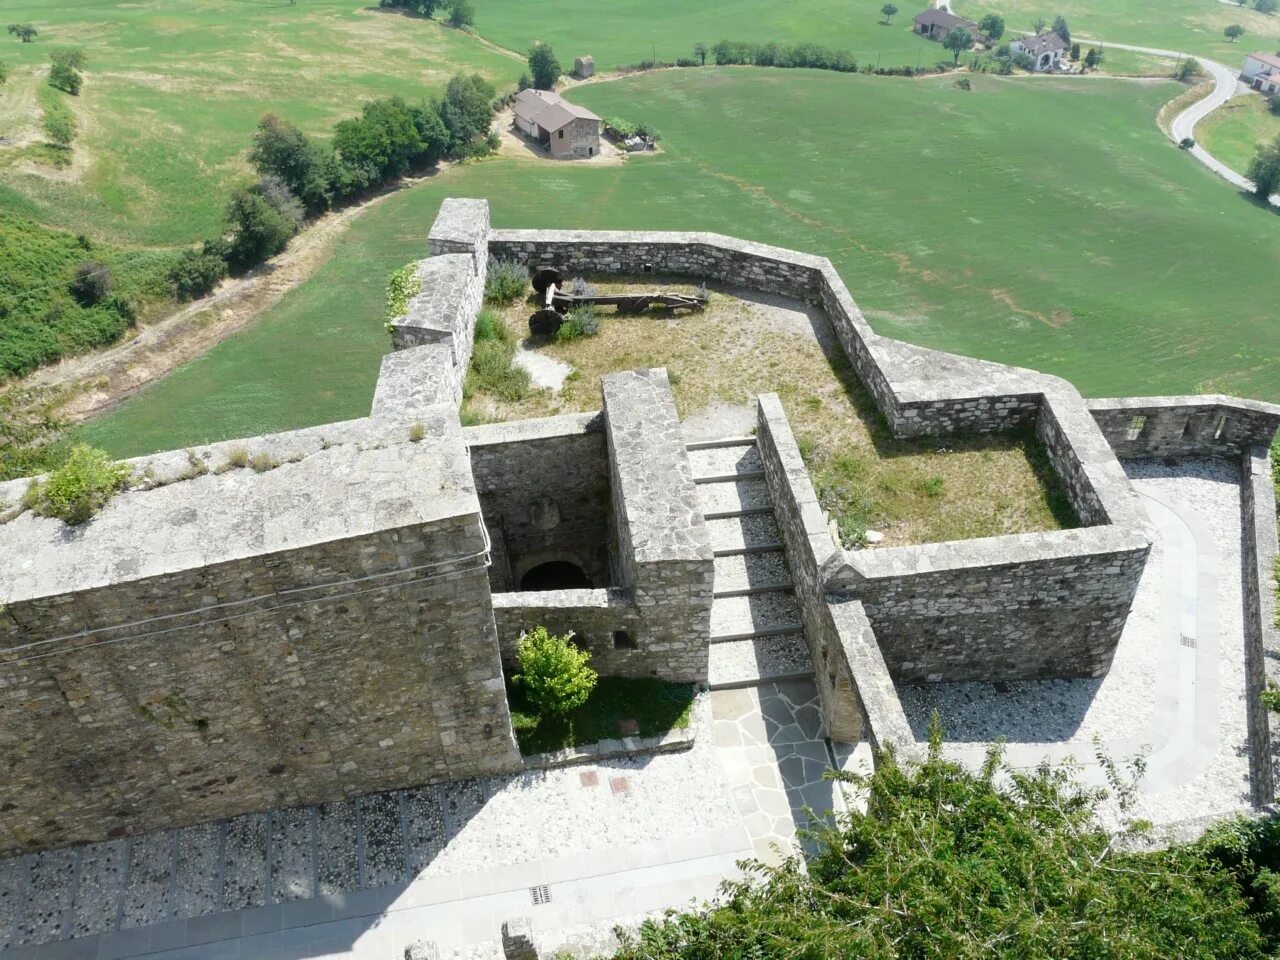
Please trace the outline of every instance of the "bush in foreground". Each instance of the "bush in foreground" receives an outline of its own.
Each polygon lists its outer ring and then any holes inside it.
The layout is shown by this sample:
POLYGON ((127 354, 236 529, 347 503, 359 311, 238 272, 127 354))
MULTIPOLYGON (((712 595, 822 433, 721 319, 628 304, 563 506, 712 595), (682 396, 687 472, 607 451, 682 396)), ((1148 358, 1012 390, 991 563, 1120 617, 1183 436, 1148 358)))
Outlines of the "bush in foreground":
POLYGON ((73 448, 66 462, 41 482, 34 482, 28 490, 24 504, 40 515, 59 518, 72 525, 84 523, 102 508, 123 486, 131 471, 128 465, 113 462, 105 452, 80 443, 73 448))
MULTIPOLYGON (((1103 792, 1079 786, 1070 768, 1044 765, 1029 771, 1004 766, 996 749, 976 774, 942 757, 936 719, 927 758, 919 764, 898 764, 891 751, 874 775, 859 782, 869 790, 866 813, 852 813, 812 833, 818 851, 805 867, 794 858, 776 867, 755 864, 745 880, 727 883, 722 900, 707 911, 668 916, 625 938, 617 960, 709 960, 726 957, 893 958, 1060 960, 1157 958, 1263 958, 1276 948, 1271 923, 1273 876, 1256 865, 1261 854, 1275 855, 1247 826, 1231 825, 1195 844, 1150 852, 1128 851, 1096 818, 1103 792)), ((1132 798, 1132 786, 1103 758, 1122 807, 1132 798)))
POLYGON ((521 671, 512 680, 521 688, 529 702, 541 716, 563 717, 586 702, 598 680, 598 674, 587 666, 591 654, 571 644, 571 634, 553 635, 542 625, 528 633, 522 634, 517 643, 517 657, 521 671))
POLYGON ((524 296, 529 286, 529 271, 521 264, 513 260, 502 260, 491 258, 487 268, 485 292, 485 300, 490 303, 504 305, 512 303, 524 296))

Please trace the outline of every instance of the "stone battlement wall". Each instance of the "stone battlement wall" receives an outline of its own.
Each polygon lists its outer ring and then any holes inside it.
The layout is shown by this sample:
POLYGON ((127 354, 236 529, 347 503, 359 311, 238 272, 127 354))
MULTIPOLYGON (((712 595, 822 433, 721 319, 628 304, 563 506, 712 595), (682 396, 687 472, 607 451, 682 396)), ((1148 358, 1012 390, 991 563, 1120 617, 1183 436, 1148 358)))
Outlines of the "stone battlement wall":
POLYGON ((1194 396, 1089 400, 1087 406, 1117 455, 1126 458, 1181 456, 1215 456, 1237 458, 1255 445, 1270 446, 1280 425, 1280 406, 1225 396, 1194 396))
POLYGON ((779 293, 822 305, 844 349, 896 436, 1015 430, 1034 425, 1086 529, 887 550, 849 551, 823 564, 823 592, 844 592, 862 599, 893 675, 906 680, 970 679, 980 677, 1098 676, 1108 668, 1150 548, 1144 520, 1119 461, 1078 393, 1063 380, 1034 372, 937 352, 881 337, 871 331, 830 260, 713 234, 500 230, 491 232, 490 254, 536 267, 550 264, 567 273, 682 276, 779 293))

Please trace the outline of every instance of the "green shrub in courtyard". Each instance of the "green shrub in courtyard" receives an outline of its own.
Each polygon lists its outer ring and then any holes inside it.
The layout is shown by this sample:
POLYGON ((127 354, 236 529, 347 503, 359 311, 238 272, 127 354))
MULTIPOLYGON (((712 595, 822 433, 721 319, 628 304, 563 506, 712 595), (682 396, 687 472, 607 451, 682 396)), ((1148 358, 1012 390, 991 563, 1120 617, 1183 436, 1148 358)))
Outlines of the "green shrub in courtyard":
POLYGON ((563 717, 586 702, 598 680, 598 674, 587 666, 591 653, 579 649, 570 642, 571 635, 553 635, 544 627, 540 626, 520 637, 517 644, 517 656, 521 671, 512 678, 523 690, 530 703, 542 716, 563 717))
POLYGON ((599 331, 599 321, 597 313, 594 307, 588 304, 576 308, 568 313, 564 321, 557 330, 555 336, 558 341, 565 342, 576 340, 584 337, 595 336, 599 331))
POLYGON ((510 260, 500 260, 491 258, 488 265, 485 289, 485 298, 487 302, 503 305, 513 303, 524 295, 529 285, 529 275, 525 267, 517 262, 510 260))
POLYGON ((69 524, 79 524, 88 520, 120 490, 131 472, 127 465, 113 462, 105 452, 80 443, 73 448, 66 462, 42 482, 34 483, 27 493, 26 505, 40 515, 60 518, 69 524))

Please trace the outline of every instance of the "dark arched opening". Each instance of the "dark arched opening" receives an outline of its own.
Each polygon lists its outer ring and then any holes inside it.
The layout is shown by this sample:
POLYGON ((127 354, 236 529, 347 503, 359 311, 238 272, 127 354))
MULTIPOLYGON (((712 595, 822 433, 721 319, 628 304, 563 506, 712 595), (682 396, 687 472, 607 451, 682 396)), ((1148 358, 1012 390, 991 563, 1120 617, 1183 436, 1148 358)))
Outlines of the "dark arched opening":
POLYGON ((520 586, 522 591, 545 591, 575 589, 586 589, 592 586, 584 571, 576 564, 566 561, 549 561, 533 567, 522 576, 520 586))

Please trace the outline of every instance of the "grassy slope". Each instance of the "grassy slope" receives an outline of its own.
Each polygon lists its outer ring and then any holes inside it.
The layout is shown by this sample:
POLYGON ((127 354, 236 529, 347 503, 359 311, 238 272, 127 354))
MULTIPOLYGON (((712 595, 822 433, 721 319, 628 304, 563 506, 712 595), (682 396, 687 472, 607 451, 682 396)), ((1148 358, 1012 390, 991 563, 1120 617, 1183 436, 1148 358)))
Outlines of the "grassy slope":
MULTIPOLYGON (((879 52, 882 65, 915 63, 922 50, 925 64, 946 55, 938 45, 911 36, 910 19, 927 4, 898 4, 901 10, 891 27, 880 25, 882 0, 800 0, 783 4, 773 0, 614 0, 602 4, 597 0, 484 0, 478 7, 477 28, 484 37, 516 50, 524 50, 534 39, 551 43, 566 63, 587 52, 595 56, 598 66, 610 68, 651 58, 655 49, 660 60, 689 55, 694 42, 724 39, 788 42, 808 40, 850 50, 861 59, 874 61, 879 52)), ((989 11, 1004 14, 1010 30, 1027 30, 1037 15, 1051 17, 1060 9, 1076 33, 1112 42, 1194 52, 1236 63, 1263 36, 1268 47, 1280 30, 1280 18, 1204 0, 1076 0, 1051 8, 1036 0, 957 0, 952 9, 976 20, 989 11), (1249 34, 1234 45, 1221 36, 1224 26, 1240 22, 1249 34)))
POLYGON ((1273 219, 1237 196, 1160 136, 1152 117, 1177 86, 1101 80, 1007 80, 977 76, 968 94, 946 79, 907 81, 810 71, 673 71, 584 88, 574 94, 594 111, 649 118, 665 133, 665 155, 633 159, 621 168, 499 160, 454 169, 389 200, 355 223, 329 264, 260 322, 90 427, 90 436, 120 454, 364 415, 386 340, 381 324, 386 273, 425 252, 423 236, 442 197, 489 197, 495 223, 503 226, 711 230, 830 255, 877 331, 923 344, 1067 375, 1091 396, 1220 390, 1280 401, 1280 333, 1273 322, 1275 278, 1280 259, 1273 219))
POLYGON ((1280 134, 1280 117, 1270 112, 1265 99, 1261 95, 1253 94, 1236 98, 1214 112, 1196 127, 1196 136, 1200 143, 1215 156, 1239 172, 1244 173, 1260 145, 1274 141, 1280 134))
POLYGON ((30 76, 44 73, 52 46, 80 45, 88 54, 85 89, 75 103, 82 130, 76 149, 87 150, 92 162, 79 180, 49 178, 18 169, 0 169, 0 205, 6 209, 26 197, 44 222, 114 240, 154 244, 187 243, 213 232, 219 219, 228 182, 246 171, 242 158, 260 114, 272 110, 316 133, 324 133, 338 120, 355 112, 361 100, 395 93, 414 101, 437 92, 452 73, 479 71, 501 86, 513 85, 521 65, 433 22, 387 14, 347 0, 305 0, 295 5, 267 0, 167 0, 140 4, 118 0, 61 0, 57 4, 20 0, 0 0, 0 22, 31 21, 42 31, 37 43, 0 45, 0 58, 15 66, 15 75, 0 93, 0 118, 24 113, 10 98, 29 98, 35 88, 30 76))

